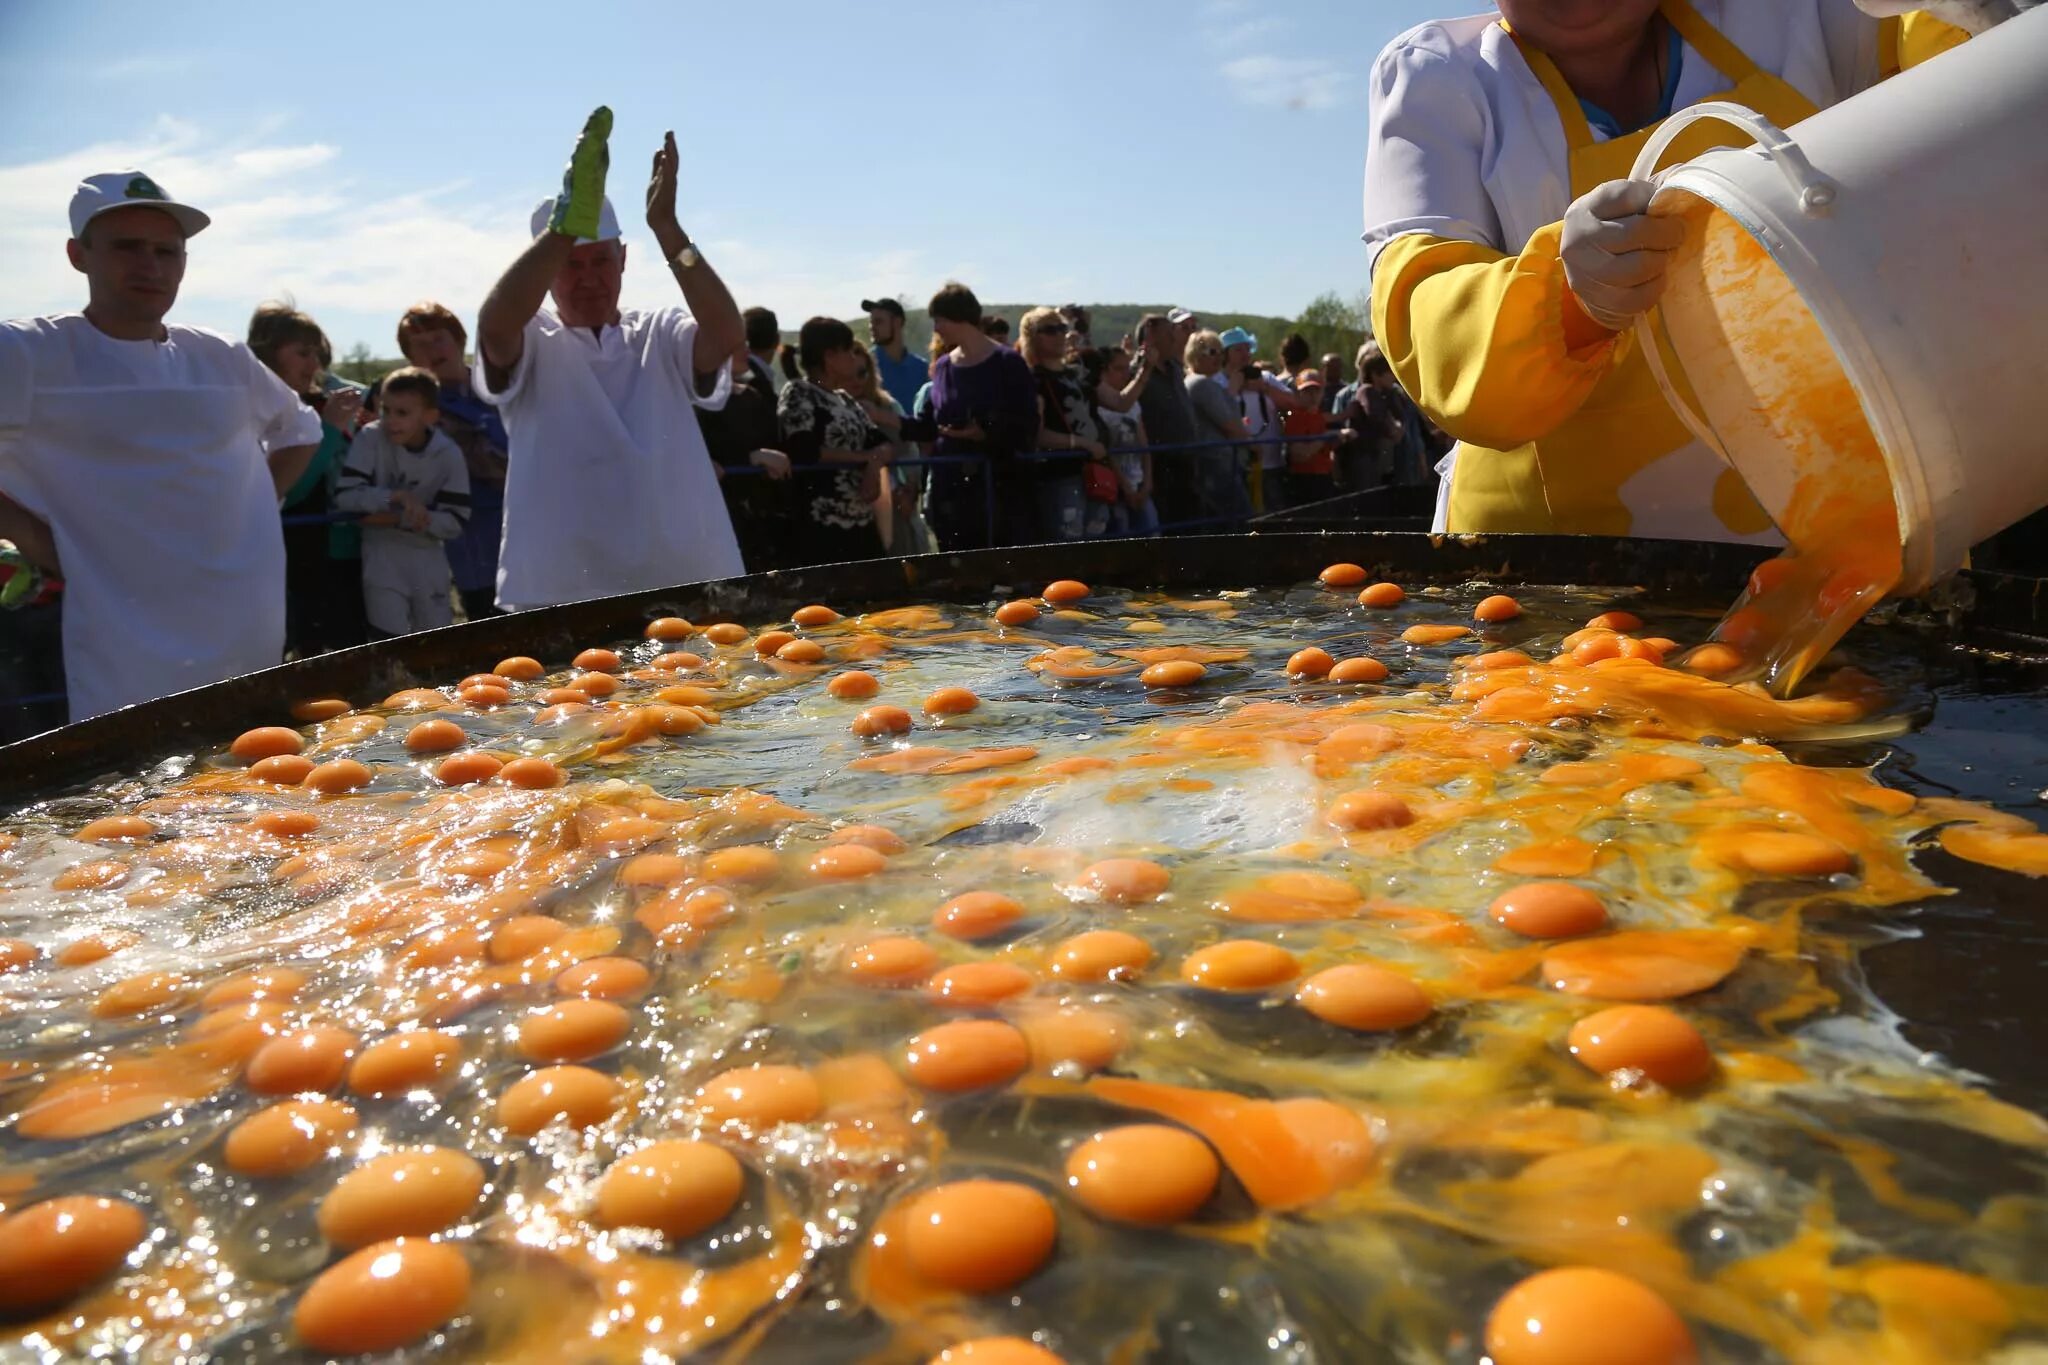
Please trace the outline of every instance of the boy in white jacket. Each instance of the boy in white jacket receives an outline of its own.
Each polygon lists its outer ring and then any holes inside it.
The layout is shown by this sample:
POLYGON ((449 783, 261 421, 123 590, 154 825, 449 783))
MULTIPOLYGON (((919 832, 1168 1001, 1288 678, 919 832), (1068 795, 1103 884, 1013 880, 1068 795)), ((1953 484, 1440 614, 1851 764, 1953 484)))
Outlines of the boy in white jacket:
POLYGON ((452 439, 437 429, 439 382, 425 370, 407 366, 385 377, 379 397, 379 420, 364 426, 355 438, 338 479, 334 502, 338 509, 364 514, 362 540, 363 586, 367 618, 374 636, 387 637, 445 626, 452 621, 452 576, 442 543, 460 536, 469 516, 470 502, 465 459, 452 439))

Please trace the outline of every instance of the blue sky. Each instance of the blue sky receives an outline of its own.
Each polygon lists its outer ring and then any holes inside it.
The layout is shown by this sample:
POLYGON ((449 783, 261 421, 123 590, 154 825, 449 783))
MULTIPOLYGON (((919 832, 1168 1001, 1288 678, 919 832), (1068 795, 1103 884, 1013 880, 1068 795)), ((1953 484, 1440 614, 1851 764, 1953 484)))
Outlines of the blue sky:
POLYGON ((286 6, 206 0, 144 6, 93 0, 0 0, 0 273, 8 314, 75 309, 84 297, 61 252, 68 190, 83 172, 139 165, 217 219, 199 239, 175 319, 239 333, 257 300, 289 291, 344 349, 359 339, 389 355, 396 315, 417 297, 438 297, 467 318, 521 243, 532 204, 551 187, 588 109, 607 102, 617 114, 611 187, 629 238, 628 302, 665 303, 672 293, 640 218, 647 166, 664 127, 679 133, 682 219, 743 302, 774 306, 789 327, 815 311, 846 315, 877 291, 920 300, 950 276, 994 300, 1182 301, 1197 307, 1291 314, 1324 288, 1351 295, 1365 284, 1357 237, 1367 68, 1383 41, 1426 16, 1484 8, 1473 0, 1120 0, 905 0, 863 6, 795 0, 765 4, 664 3, 286 6))

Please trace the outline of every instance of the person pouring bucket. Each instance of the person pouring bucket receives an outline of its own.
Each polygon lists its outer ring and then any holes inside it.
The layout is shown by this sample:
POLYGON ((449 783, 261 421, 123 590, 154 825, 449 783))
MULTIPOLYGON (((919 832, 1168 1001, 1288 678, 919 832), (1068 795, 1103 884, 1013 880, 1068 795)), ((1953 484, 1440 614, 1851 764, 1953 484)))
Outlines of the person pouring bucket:
MULTIPOLYGON (((1776 543, 1775 529, 1739 477, 1689 434, 1665 401, 1627 327, 1657 301, 1681 225, 1646 213, 1655 187, 1629 178, 1639 150, 1673 111, 1714 100, 1743 103, 1785 128, 1981 31, 1995 6, 1960 2, 1881 20, 1842 0, 1497 0, 1498 13, 1426 23, 1390 42, 1372 68, 1364 215, 1375 336, 1405 390, 1458 444, 1442 463, 1436 531, 1580 533, 1776 543)), ((1686 130, 1669 161, 1742 141, 1741 133, 1710 122, 1686 130)), ((1883 0, 1858 0, 1874 13, 1899 9, 1883 0)))

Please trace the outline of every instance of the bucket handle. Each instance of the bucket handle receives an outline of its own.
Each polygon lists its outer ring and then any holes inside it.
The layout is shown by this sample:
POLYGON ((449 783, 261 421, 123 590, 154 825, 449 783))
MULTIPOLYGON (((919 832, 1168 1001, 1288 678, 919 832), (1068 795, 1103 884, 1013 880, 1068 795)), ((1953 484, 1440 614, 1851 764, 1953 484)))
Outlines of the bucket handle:
MULTIPOLYGON (((1790 135, 1756 110, 1732 102, 1714 101, 1687 108, 1666 119, 1645 143, 1632 169, 1631 179, 1649 179, 1658 176, 1658 163, 1674 141, 1690 124, 1711 119, 1729 123, 1750 133, 1760 151, 1781 171, 1793 190, 1800 209, 1812 217, 1828 214, 1837 198, 1837 187, 1814 167, 1790 135)), ((1706 420, 1687 403, 1667 372, 1652 321, 1654 309, 1638 316, 1633 325, 1636 341, 1655 380, 1676 415, 1694 437, 1732 468, 1734 463, 1706 420)))
POLYGON ((1801 210, 1812 216, 1826 215, 1837 198, 1837 186, 1817 171, 1791 136, 1756 110, 1730 102, 1714 101, 1687 108, 1669 117, 1656 129, 1640 151, 1631 173, 1632 179, 1650 179, 1657 173, 1659 161, 1679 135, 1693 123, 1714 119, 1737 126, 1750 134, 1759 149, 1777 166, 1795 192, 1801 210))

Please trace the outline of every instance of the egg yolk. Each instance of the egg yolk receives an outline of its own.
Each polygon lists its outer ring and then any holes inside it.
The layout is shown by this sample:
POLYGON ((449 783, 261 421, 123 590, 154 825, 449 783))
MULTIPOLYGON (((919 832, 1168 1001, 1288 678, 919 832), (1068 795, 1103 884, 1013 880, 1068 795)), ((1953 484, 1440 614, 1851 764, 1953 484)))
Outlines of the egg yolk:
POLYGON ((40 957, 40 950, 34 945, 22 940, 0 939, 0 974, 21 970, 35 963, 40 957))
POLYGON ((807 1122, 818 1114, 823 1104, 817 1081, 801 1068, 783 1065, 764 1065, 732 1069, 715 1077, 696 1092, 697 1107, 713 1122, 737 1120, 758 1127, 807 1122))
POLYGON ((502 760, 491 754, 480 752, 455 753, 441 761, 435 768, 435 780, 443 785, 452 786, 470 785, 490 780, 498 775, 504 765, 502 760))
POLYGON ((944 969, 934 974, 925 985, 927 993, 942 1003, 957 1007, 978 1007, 1027 993, 1037 984, 1031 973, 1022 967, 1006 962, 968 962, 944 969))
POLYGON ((354 1355, 394 1350, 424 1338, 461 1313, 468 1299, 472 1277, 466 1260, 454 1246, 412 1238, 401 1238, 365 1247, 322 1272, 307 1289, 293 1312, 293 1332, 301 1342, 317 1351, 354 1355))
POLYGON ((133 815, 116 815, 96 819, 81 827, 73 837, 80 842, 95 843, 122 843, 147 841, 155 834, 156 828, 149 820, 133 815))
POLYGON ((609 673, 621 668, 621 658, 615 651, 602 648, 590 648, 579 653, 571 662, 571 667, 580 672, 592 672, 609 673))
POLYGON ((1354 832, 1397 829, 1413 824, 1416 818, 1412 810, 1404 800, 1390 793, 1366 790, 1346 793, 1338 797, 1325 811, 1324 818, 1326 823, 1339 830, 1354 832))
POLYGON ((1078 884, 1080 890, 1112 904, 1133 904, 1154 900, 1166 892, 1171 880, 1168 870, 1157 863, 1141 859, 1110 859, 1095 863, 1084 870, 1078 884))
POLYGON ((302 753, 305 739, 296 731, 282 726, 266 726, 245 731, 232 742, 229 751, 232 756, 246 765, 268 758, 302 753))
POLYGON ((339 758, 318 764, 305 776, 302 785, 310 790, 324 794, 338 794, 365 787, 374 779, 370 769, 359 761, 349 758, 339 758))
POLYGON ((286 1100, 264 1108, 237 1124, 229 1133, 222 1151, 228 1165, 240 1173, 254 1177, 273 1177, 300 1172, 328 1157, 357 1127, 357 1113, 351 1106, 334 1100, 311 1098, 286 1100))
POLYGON ((286 1094, 332 1090, 339 1084, 359 1045, 356 1036, 344 1029, 314 1025, 286 1033, 267 1041, 250 1056, 244 1074, 244 1083, 257 1094, 286 1094))
POLYGON ((408 731, 404 741, 406 749, 416 753, 440 752, 459 748, 467 740, 466 732, 456 722, 437 718, 419 722, 408 731))
POLYGON ((1600 1011, 1576 1022, 1569 1032, 1569 1048, 1574 1057, 1597 1074, 1637 1073, 1667 1089, 1683 1089, 1703 1083, 1714 1071, 1714 1058, 1703 1037, 1689 1021, 1666 1007, 1651 1005, 1624 1005, 1600 1011))
POLYGON ((12 1313, 52 1307, 70 1300, 115 1271, 144 1238, 148 1225, 141 1210, 126 1201, 74 1194, 46 1200, 0 1218, 0 1311, 12 1313))
POLYGON ((908 1206, 903 1248, 913 1268, 927 1281, 962 1293, 987 1294, 1010 1288, 1034 1273, 1051 1254, 1057 1235, 1057 1221, 1051 1204, 1034 1188, 1011 1182, 975 1178, 939 1186, 915 1197, 908 1206))
POLYGON ((973 1019, 952 1021, 935 1026, 910 1040, 904 1066, 911 1080, 925 1088, 949 1093, 1003 1085, 1016 1078, 1030 1066, 1031 1050, 1024 1033, 1010 1024, 998 1020, 973 1019))
POLYGON ((566 968, 554 978, 554 987, 562 995, 611 1000, 633 999, 645 992, 652 980, 652 975, 646 966, 630 958, 605 956, 587 959, 566 968))
POLYGON ((1496 1365, 1691 1365, 1698 1360, 1696 1347, 1682 1320, 1660 1296, 1639 1282, 1614 1272, 1590 1267, 1571 1267, 1541 1272, 1515 1285, 1496 1305, 1486 1324, 1485 1346, 1496 1365))
POLYGON ((517 1051, 531 1061, 576 1062, 599 1056, 617 1045, 630 1031, 633 1016, 623 1007, 606 999, 571 999, 530 1012, 518 1024, 517 1051))
POLYGON ((1297 990, 1296 1001, 1308 1012, 1330 1024, 1357 1031, 1386 1031, 1411 1027, 1429 1016, 1433 1007, 1428 995, 1413 981, 1393 971, 1370 964, 1350 963, 1327 968, 1309 977, 1297 990))
POLYGON ((272 810, 260 812, 251 819, 250 824, 255 828, 276 837, 297 838, 310 834, 320 828, 321 820, 310 811, 296 810, 272 810))
POLYGON ((1110 1064, 1121 1052, 1129 1032, 1122 1016, 1112 1010, 1091 1006, 1062 1006, 1058 1008, 1019 1010, 1017 1025, 1029 1044, 1032 1068, 1045 1073, 1075 1067, 1085 1070, 1098 1070, 1110 1064))
POLYGON ((1317 647, 1308 647, 1294 653, 1287 661, 1285 671, 1290 678, 1303 679, 1320 679, 1327 676, 1335 664, 1335 660, 1327 651, 1317 647))
POLYGON ((813 875, 826 880, 858 880, 873 876, 888 869, 887 857, 881 852, 864 844, 847 843, 825 847, 814 854, 808 868, 813 875))
POLYGON ((1387 666, 1379 661, 1368 657, 1353 657, 1336 662, 1327 674, 1328 680, 1337 683, 1371 683, 1385 680, 1390 675, 1387 666))
POLYGON ((879 680, 866 671, 854 670, 836 675, 827 685, 827 690, 831 696, 844 700, 862 699, 874 696, 880 689, 879 680))
POLYGON ((416 1030, 390 1035, 364 1048, 351 1064, 347 1073, 347 1086, 356 1093, 379 1098, 429 1086, 454 1072, 461 1062, 462 1046, 454 1036, 434 1030, 416 1030))
POLYGON ((745 1173, 739 1161, 723 1148, 699 1141, 663 1140, 643 1147, 614 1162, 596 1185, 596 1221, 605 1227, 645 1227, 671 1238, 688 1238, 709 1228, 728 1215, 742 1195, 745 1173))
POLYGON ((1070 937, 1054 949, 1049 969, 1055 975, 1066 979, 1088 981, 1129 980, 1141 974, 1154 956, 1150 945, 1136 935, 1114 930, 1093 930, 1070 937))
POLYGON ((290 1000, 308 983, 307 974, 292 967, 278 966, 239 974, 218 982, 201 996, 201 1004, 207 1007, 218 1007, 245 1001, 265 999, 290 1000))
POLYGON ((652 619, 643 629, 643 638, 658 641, 674 641, 684 639, 695 632, 695 627, 685 618, 669 616, 652 619))
POLYGON ((516 681, 530 681, 543 676, 546 670, 538 660, 528 656, 511 656, 499 662, 492 671, 502 677, 516 681))
POLYGON ((833 832, 828 839, 829 844, 858 844, 884 854, 893 855, 905 852, 908 846, 904 840, 892 830, 880 825, 862 824, 841 827, 833 832))
POLYGON ((967 714, 980 706, 980 698, 969 688, 955 686, 938 689, 926 697, 923 703, 923 710, 927 715, 937 717, 967 714))
POLYGON ((975 891, 964 893, 949 900, 934 913, 933 928, 955 938, 971 941, 995 936, 1005 931, 1024 916, 1024 907, 1014 899, 994 892, 975 891))
POLYGON ((520 961, 559 939, 568 932, 568 925, 551 917, 550 916, 516 916, 501 923, 491 933, 487 947, 490 958, 498 963, 520 961))
POLYGON ((1517 618, 1523 613, 1519 602, 1511 596, 1495 595, 1483 599, 1475 608, 1473 618, 1483 623, 1496 624, 1517 618))
POLYGON ((281 786, 300 786, 316 766, 310 758, 294 753, 261 759, 250 765, 248 772, 252 779, 281 786))
POLYGON ((979 1338, 948 1347, 930 1360, 926 1365, 1063 1365, 1061 1358, 1025 1339, 1014 1337, 979 1338))
POLYGON ((1065 1163, 1066 1184, 1076 1200, 1099 1216, 1121 1222, 1158 1226, 1180 1222, 1192 1216, 1210 1198, 1220 1177, 1220 1163, 1208 1144, 1189 1131, 1164 1125, 1136 1124, 1100 1132, 1073 1149, 1065 1163))
POLYGON ((900 937, 885 937, 867 941, 857 946, 842 959, 841 969, 846 975, 864 984, 878 986, 903 986, 915 984, 928 978, 938 965, 939 955, 930 946, 915 939, 900 937))
POLYGON ((1359 604, 1370 608, 1391 608, 1399 605, 1406 599, 1405 591, 1397 585, 1389 582, 1380 582, 1368 586, 1360 592, 1357 599, 1359 604))
POLYGON ((549 759, 537 756, 515 758, 502 766, 497 775, 502 780, 516 787, 539 790, 557 787, 563 780, 562 770, 549 759))
POLYGON ((429 1147, 383 1153, 349 1172, 320 1203, 316 1220, 323 1236, 338 1246, 352 1247, 397 1236, 434 1234, 448 1228, 473 1210, 482 1196, 486 1178, 482 1166, 464 1152, 446 1148, 429 1147))
POLYGON ((1605 928, 1609 918, 1602 898, 1585 888, 1567 882, 1537 882, 1515 887, 1497 897, 1490 906, 1491 917, 1514 933, 1533 938, 1568 938, 1593 933, 1605 928))
POLYGON ((864 739, 908 732, 912 726, 912 719, 908 711, 894 705, 881 705, 865 709, 856 716, 851 727, 854 734, 864 739))
POLYGON ((512 1132, 528 1137, 559 1119, 574 1128, 587 1128, 603 1122, 619 1107, 624 1092, 616 1079, 586 1067, 566 1065, 540 1068, 522 1077, 504 1090, 496 1106, 500 1123, 512 1132))
POLYGON ((1815 836, 1795 832, 1757 831, 1745 835, 1728 846, 1730 859, 1738 866, 1761 875, 1791 878, 1823 877, 1848 872, 1853 865, 1852 857, 1837 845, 1815 836))
POLYGON ((1016 600, 1002 604, 993 615, 999 624, 1006 626, 1021 626, 1030 624, 1038 619, 1041 613, 1037 605, 1027 600, 1016 600))
POLYGON ((1367 576, 1367 572, 1361 565, 1345 562, 1331 564, 1323 569, 1317 578, 1324 587, 1337 588, 1348 588, 1363 583, 1367 576))
POLYGON ((1207 675, 1207 668, 1201 663, 1185 660, 1168 660, 1149 665, 1140 673, 1140 681, 1143 686, 1157 689, 1190 687, 1201 681, 1207 675))
POLYGON ((1184 961, 1181 968, 1181 978, 1199 987, 1217 990, 1258 990, 1292 979, 1299 973, 1299 965, 1293 954, 1276 945, 1254 940, 1228 940, 1199 950, 1184 961))
POLYGON ((1375 1148, 1370 1127, 1355 1110, 1322 1097, 1304 1096, 1274 1102, 1274 1114, 1308 1154, 1330 1189, 1346 1189, 1364 1178, 1370 1166, 1375 1148))
POLYGON ((1415 625, 1404 630, 1399 638, 1406 644, 1427 646, 1446 643, 1470 635, 1471 631, 1467 627, 1448 625, 1415 625))
POLYGON ((1065 579, 1055 581, 1047 585, 1040 595, 1043 601, 1055 605, 1067 605, 1084 599, 1091 595, 1091 590, 1086 584, 1076 580, 1065 579))

